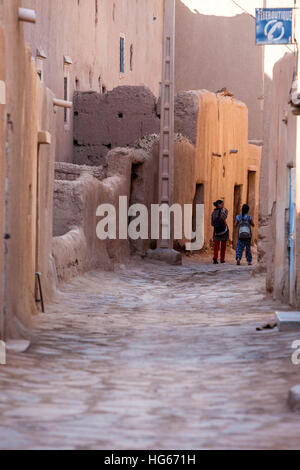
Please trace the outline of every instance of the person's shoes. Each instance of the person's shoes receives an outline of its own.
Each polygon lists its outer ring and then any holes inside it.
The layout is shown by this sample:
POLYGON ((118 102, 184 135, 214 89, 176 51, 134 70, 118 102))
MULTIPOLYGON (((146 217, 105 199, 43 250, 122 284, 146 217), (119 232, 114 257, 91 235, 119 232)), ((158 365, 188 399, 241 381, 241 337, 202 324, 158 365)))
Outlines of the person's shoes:
POLYGON ((241 264, 241 260, 237 260, 237 265, 240 266, 241 264))
POLYGON ((252 266, 252 263, 250 262, 247 263, 249 264, 247 265, 252 266))
POLYGON ((213 259, 213 264, 218 264, 218 260, 217 259, 213 259))
POLYGON ((226 262, 225 261, 221 261, 221 264, 225 264, 226 262))

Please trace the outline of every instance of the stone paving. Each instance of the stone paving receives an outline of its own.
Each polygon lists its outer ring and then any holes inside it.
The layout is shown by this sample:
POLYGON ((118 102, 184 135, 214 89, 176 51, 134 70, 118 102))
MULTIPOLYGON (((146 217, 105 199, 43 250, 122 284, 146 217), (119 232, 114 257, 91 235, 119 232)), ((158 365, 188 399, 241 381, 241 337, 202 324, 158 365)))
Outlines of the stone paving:
POLYGON ((288 390, 300 382, 300 367, 291 364, 292 342, 300 337, 300 332, 279 333, 277 329, 257 332, 256 327, 273 320, 278 305, 264 296, 264 279, 262 275, 252 276, 252 267, 231 264, 214 266, 194 257, 186 258, 182 267, 174 267, 137 261, 111 272, 91 272, 62 286, 54 303, 47 306, 47 313, 36 318, 32 336, 32 345, 26 354, 8 354, 8 364, 0 367, 0 449, 268 449, 300 449, 300 415, 287 407, 288 390))

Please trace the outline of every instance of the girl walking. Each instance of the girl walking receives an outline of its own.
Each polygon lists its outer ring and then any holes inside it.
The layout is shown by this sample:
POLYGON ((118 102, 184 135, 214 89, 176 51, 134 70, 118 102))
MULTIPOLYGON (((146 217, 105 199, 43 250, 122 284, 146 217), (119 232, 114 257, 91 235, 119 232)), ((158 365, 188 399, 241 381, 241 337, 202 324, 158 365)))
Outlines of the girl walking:
POLYGON ((238 241, 236 251, 236 257, 237 265, 240 265, 244 250, 246 250, 246 257, 248 265, 252 265, 251 241, 252 237, 251 227, 254 227, 255 225, 251 216, 248 215, 249 211, 249 206, 245 203, 242 208, 242 214, 238 215, 235 222, 235 227, 238 227, 238 241))
POLYGON ((219 200, 214 203, 215 208, 212 214, 212 218, 211 223, 214 228, 213 240, 214 242, 214 252, 213 263, 218 265, 218 258, 220 247, 221 251, 220 259, 221 263, 225 263, 226 248, 227 242, 229 239, 229 231, 226 220, 228 215, 228 210, 224 206, 224 201, 219 200))

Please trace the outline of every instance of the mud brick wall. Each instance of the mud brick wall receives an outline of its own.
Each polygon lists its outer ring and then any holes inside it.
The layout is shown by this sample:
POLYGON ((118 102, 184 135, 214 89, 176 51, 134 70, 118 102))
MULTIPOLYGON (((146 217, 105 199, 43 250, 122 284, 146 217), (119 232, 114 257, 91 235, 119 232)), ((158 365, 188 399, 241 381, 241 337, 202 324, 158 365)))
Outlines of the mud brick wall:
POLYGON ((92 92, 76 92, 74 98, 74 163, 81 165, 100 165, 105 164, 105 158, 108 152, 117 147, 133 147, 139 138, 154 133, 159 133, 160 127, 160 121, 156 111, 156 98, 149 89, 142 86, 138 87, 124 86, 116 88, 110 92, 103 94, 92 92))

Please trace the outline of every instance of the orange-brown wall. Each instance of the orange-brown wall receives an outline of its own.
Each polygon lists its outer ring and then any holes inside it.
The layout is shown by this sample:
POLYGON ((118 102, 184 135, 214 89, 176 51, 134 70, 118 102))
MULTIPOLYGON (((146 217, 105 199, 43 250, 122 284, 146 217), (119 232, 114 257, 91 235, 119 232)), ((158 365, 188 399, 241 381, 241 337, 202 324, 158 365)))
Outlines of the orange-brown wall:
POLYGON ((297 136, 297 122, 300 118, 293 115, 292 108, 290 104, 290 92, 293 81, 293 76, 297 69, 297 58, 293 53, 288 53, 275 64, 273 72, 274 78, 271 89, 269 105, 265 110, 265 120, 270 124, 266 138, 266 145, 264 163, 262 170, 262 182, 260 190, 260 197, 261 201, 260 210, 259 257, 262 265, 266 267, 267 273, 266 280, 267 290, 273 293, 274 298, 287 302, 289 301, 298 308, 300 304, 300 295, 299 284, 297 280, 300 276, 299 247, 297 243, 299 228, 299 217, 298 213, 295 222, 295 231, 293 239, 294 246, 293 275, 290 281, 289 274, 289 250, 288 246, 289 214, 289 174, 293 167, 299 176, 297 157, 299 153, 299 136, 297 136))
POLYGON ((175 130, 190 138, 195 146, 195 169, 194 180, 190 184, 194 185, 194 193, 198 184, 204 184, 205 224, 205 241, 207 245, 212 237, 211 216, 214 201, 218 199, 224 199, 225 205, 229 211, 228 222, 230 230, 230 240, 233 240, 234 188, 237 184, 242 186, 240 206, 247 202, 248 190, 248 171, 256 171, 255 186, 255 204, 250 209, 250 214, 254 217, 256 225, 254 232, 254 240, 257 241, 258 209, 259 181, 260 177, 261 148, 248 144, 248 110, 245 104, 230 97, 227 97, 204 90, 181 92, 176 96, 175 117, 175 130), (239 153, 230 153, 236 149, 239 153))
POLYGON ((54 148, 53 144, 46 150, 38 146, 38 131, 47 130, 54 136, 55 118, 53 110, 53 95, 41 84, 36 72, 29 48, 25 45, 23 25, 18 19, 18 8, 21 3, 17 0, 4 1, 3 10, 3 30, 6 50, 10 49, 5 58, 6 88, 6 102, 5 111, 9 118, 7 125, 8 155, 8 197, 7 230, 11 237, 8 241, 6 276, 7 284, 6 294, 7 314, 7 334, 10 336, 19 334, 23 325, 30 324, 31 315, 36 312, 35 295, 35 272, 39 269, 42 273, 42 280, 46 295, 50 293, 48 266, 51 252, 52 214, 54 148), (37 210, 40 215, 40 224, 38 228, 40 235, 39 251, 37 249, 37 210), (39 177, 40 183, 39 201, 37 199, 37 183, 39 177), (39 264, 37 260, 37 252, 39 252, 39 264), (38 148, 40 161, 38 167, 38 148))
MULTIPOLYGON (((69 99, 72 100, 74 90, 87 91, 91 90, 101 92, 103 85, 108 91, 120 85, 146 85, 157 97, 159 93, 159 83, 161 79, 163 4, 163 0, 27 0, 23 0, 23 7, 35 9, 37 16, 37 23, 33 26, 29 24, 25 26, 25 36, 32 49, 32 55, 36 59, 36 48, 42 49, 48 57, 44 62, 44 79, 46 84, 55 94, 57 98, 64 98, 64 56, 69 56, 73 62, 69 69, 69 99), (125 35, 125 74, 120 74, 120 34, 125 35), (132 64, 130 66, 130 51, 133 46, 132 64)), ((59 109, 57 115, 57 161, 73 162, 73 146, 72 113, 71 111, 69 125, 64 125, 63 110, 59 109)))
POLYGON ((219 199, 224 199, 225 205, 229 211, 228 222, 230 230, 230 240, 233 240, 234 210, 234 186, 242 185, 240 208, 247 201, 248 179, 248 170, 256 170, 256 206, 250 208, 250 214, 254 216, 256 227, 253 238, 257 240, 258 202, 258 194, 260 170, 261 149, 248 144, 248 109, 244 104, 229 97, 225 97, 211 93, 205 92, 200 94, 200 100, 198 138, 198 151, 196 157, 197 170, 196 175, 197 183, 204 183, 205 190, 206 234, 206 240, 211 239, 212 229, 210 222, 210 216, 213 209, 213 202, 219 199), (230 153, 236 149, 239 153, 230 153), (220 157, 212 154, 222 155, 220 157))
MULTIPOLYGON (((4 194, 5 168, 4 164, 5 160, 5 100, 1 101, 0 97, 0 237, 1 241, 0 248, 0 273, 2 273, 3 265, 3 227, 4 219, 3 221, 4 209, 4 194)), ((2 86, 5 86, 5 49, 4 36, 2 10, 3 6, 0 0, 0 80, 3 82, 2 86)), ((0 291, 0 309, 2 305, 2 284, 1 282, 0 291)), ((0 313, 0 322, 1 320, 1 311, 0 313)), ((1 331, 1 325, 0 328, 1 331)))
MULTIPOLYGON (((249 139, 263 139, 264 64, 263 60, 264 47, 255 45, 255 20, 229 1, 219 1, 220 5, 216 6, 213 14, 206 14, 207 2, 203 1, 193 2, 195 9, 189 8, 184 0, 176 0, 176 72, 175 85, 176 91, 206 89, 216 92, 225 86, 235 95, 236 99, 241 100, 246 104, 249 110, 249 139), (231 16, 223 16, 224 10, 233 7, 237 11, 231 16)), ((262 7, 264 3, 260 0, 250 0, 242 4, 245 9, 254 13, 253 7, 262 7)))

